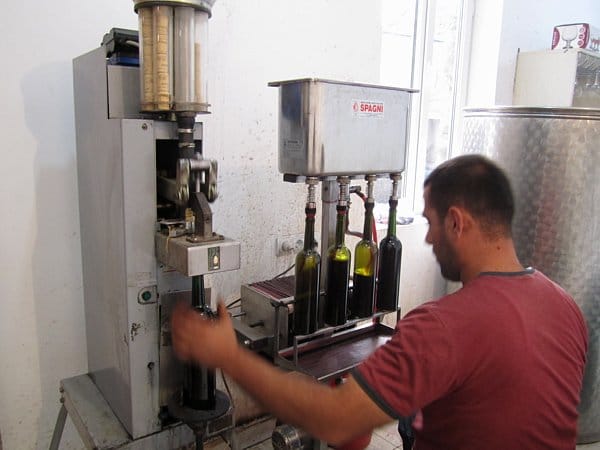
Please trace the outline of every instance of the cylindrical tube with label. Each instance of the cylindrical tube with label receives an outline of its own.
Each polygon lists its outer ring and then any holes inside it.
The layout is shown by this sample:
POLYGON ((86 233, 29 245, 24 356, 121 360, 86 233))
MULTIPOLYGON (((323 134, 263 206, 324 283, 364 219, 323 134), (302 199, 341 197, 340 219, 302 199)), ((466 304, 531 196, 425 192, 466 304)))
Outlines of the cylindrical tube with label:
POLYGON ((208 38, 208 21, 213 0, 189 0, 185 1, 171 0, 165 2, 145 0, 134 0, 139 18, 141 106, 141 111, 152 112, 209 112, 209 105, 207 99, 207 79, 205 75, 208 62, 207 44, 208 38))
POLYGON ((172 82, 171 59, 171 52, 172 48, 171 37, 172 13, 172 8, 168 6, 153 6, 153 58, 154 98, 156 111, 170 111, 171 103, 172 82))

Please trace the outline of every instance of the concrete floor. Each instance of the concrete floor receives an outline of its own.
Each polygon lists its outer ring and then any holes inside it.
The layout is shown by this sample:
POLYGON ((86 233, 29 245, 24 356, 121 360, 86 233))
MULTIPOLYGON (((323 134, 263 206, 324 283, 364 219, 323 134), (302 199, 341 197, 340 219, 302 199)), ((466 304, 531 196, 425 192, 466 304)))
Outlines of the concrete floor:
POLYGON ((590 444, 580 445, 579 445, 575 448, 578 450, 600 450, 600 441, 598 442, 590 444))
MULTIPOLYGON (((390 423, 390 424, 375 430, 372 436, 371 441, 366 450, 401 450, 403 449, 401 440, 397 431, 397 423, 390 423)), ((273 448, 268 430, 273 428, 273 422, 264 421, 253 426, 256 433, 256 437, 259 442, 255 442, 248 446, 241 445, 241 447, 247 450, 272 450, 273 448)), ((222 441, 218 442, 213 442, 205 444, 205 450, 218 450, 227 449, 230 447, 222 441)), ((600 442, 597 443, 577 446, 575 450, 600 450, 600 442)), ((249 435, 241 440, 247 439, 254 433, 251 427, 245 432, 249 435)))
MULTIPOLYGON (((271 442, 271 432, 274 426, 274 420, 269 419, 258 421, 247 428, 239 431, 238 436, 238 442, 241 449, 248 450, 272 450, 273 446, 271 442)), ((402 443, 397 431, 397 426, 394 422, 388 425, 378 429, 373 432, 370 443, 366 450, 403 450, 402 443)), ((204 444, 204 450, 229 450, 229 445, 220 438, 216 438, 204 444)))

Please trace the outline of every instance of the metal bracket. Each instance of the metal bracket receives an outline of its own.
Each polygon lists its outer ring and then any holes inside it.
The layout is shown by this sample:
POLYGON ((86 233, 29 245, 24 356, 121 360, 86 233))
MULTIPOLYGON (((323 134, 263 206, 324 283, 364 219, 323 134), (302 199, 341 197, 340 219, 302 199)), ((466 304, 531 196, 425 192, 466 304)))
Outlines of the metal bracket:
POLYGON ((194 213, 195 219, 195 229, 194 233, 202 240, 208 240, 213 238, 212 225, 212 212, 208 203, 208 201, 204 193, 200 192, 194 192, 190 199, 190 206, 194 213))
POLYGON ((157 176, 157 186, 160 195, 166 199, 173 202, 179 206, 184 207, 188 206, 190 199, 190 193, 197 191, 204 193, 208 202, 214 202, 218 197, 217 183, 218 171, 218 164, 216 160, 189 158, 179 158, 176 164, 176 175, 175 179, 162 176, 157 176), (198 175, 195 179, 193 175, 198 175), (194 183, 197 178, 198 182, 194 183))
POLYGON ((187 205, 189 198, 189 188, 190 174, 191 172, 189 159, 182 158, 177 160, 176 173, 176 194, 177 204, 181 206, 187 205))

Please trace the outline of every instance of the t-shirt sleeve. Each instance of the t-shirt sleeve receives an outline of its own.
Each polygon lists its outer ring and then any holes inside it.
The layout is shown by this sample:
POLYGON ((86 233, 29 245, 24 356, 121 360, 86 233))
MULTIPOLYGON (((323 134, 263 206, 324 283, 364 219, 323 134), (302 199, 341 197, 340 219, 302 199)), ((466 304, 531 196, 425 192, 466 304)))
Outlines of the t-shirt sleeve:
POLYGON ((379 407, 391 417, 397 418, 410 415, 449 392, 454 385, 456 374, 456 358, 452 335, 437 315, 433 304, 427 304, 412 311, 398 323, 394 336, 385 344, 380 347, 367 359, 353 371, 353 376, 362 388, 379 407))

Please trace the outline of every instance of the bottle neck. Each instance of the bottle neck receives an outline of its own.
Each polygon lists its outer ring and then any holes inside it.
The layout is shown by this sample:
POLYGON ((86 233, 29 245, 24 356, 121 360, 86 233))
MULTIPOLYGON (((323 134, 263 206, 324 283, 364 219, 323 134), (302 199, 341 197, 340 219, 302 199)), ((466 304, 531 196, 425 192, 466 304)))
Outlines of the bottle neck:
POLYGON ((305 224, 304 249, 306 251, 313 249, 314 239, 314 229, 316 209, 306 208, 305 211, 306 215, 305 224))
POLYGON ((368 241, 372 241, 372 233, 373 213, 374 203, 367 201, 365 204, 365 216, 363 232, 363 240, 368 241))
POLYGON ((344 245, 346 218, 347 212, 347 208, 344 206, 339 206, 337 208, 336 228, 335 245, 339 247, 344 245))
POLYGON ((387 236, 396 236, 396 224, 397 208, 398 200, 390 200, 389 203, 390 207, 389 210, 388 223, 387 236))

